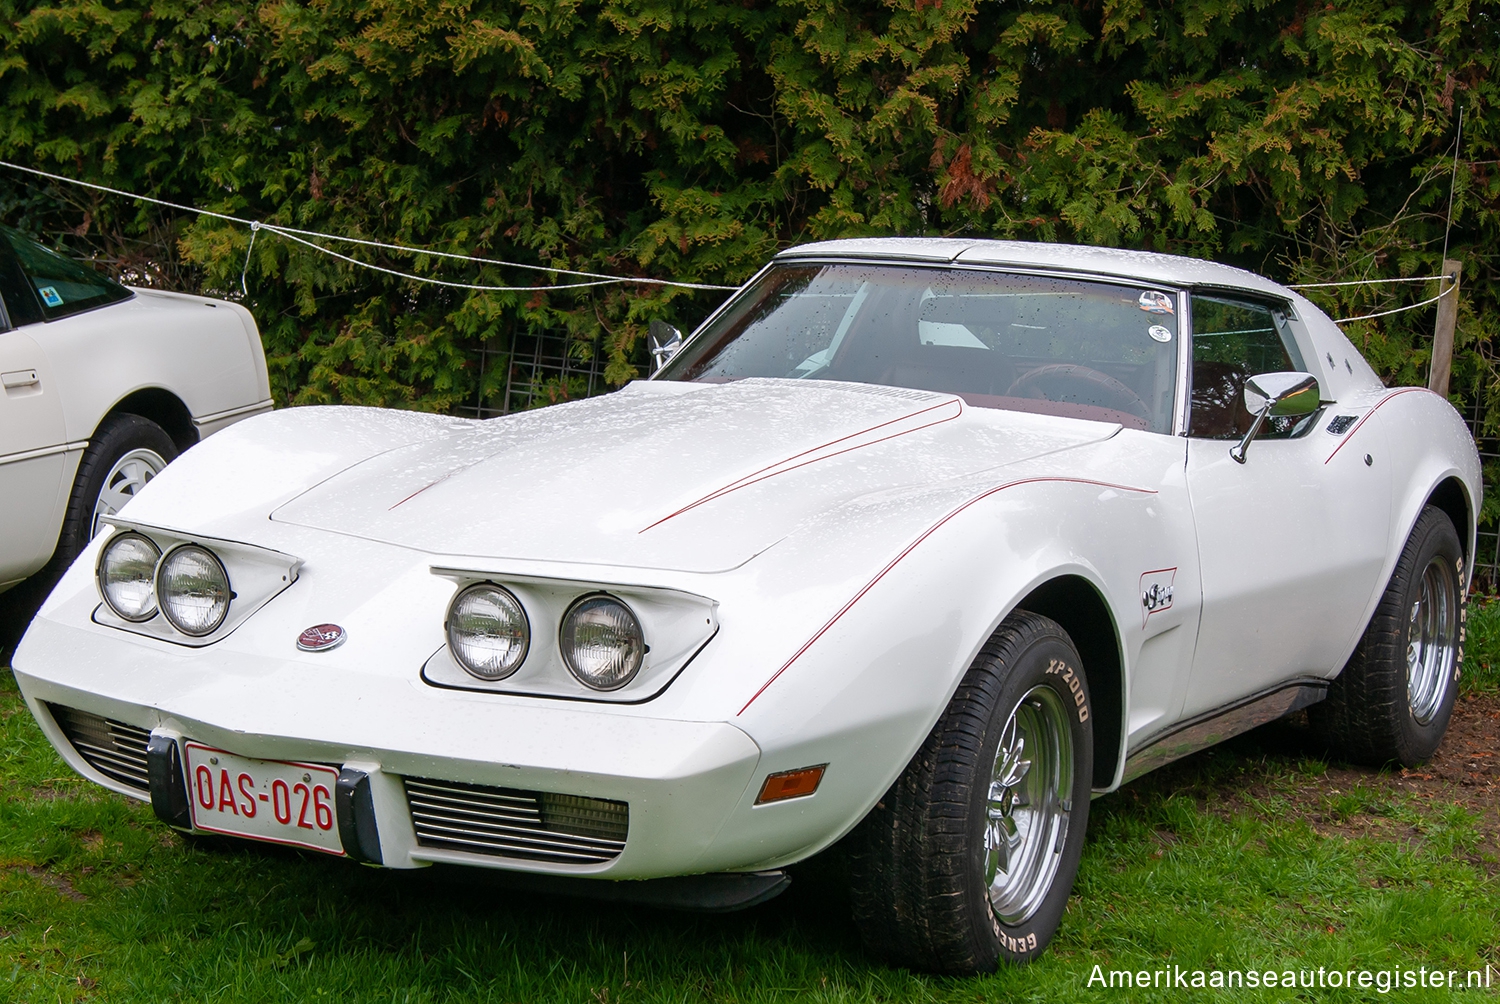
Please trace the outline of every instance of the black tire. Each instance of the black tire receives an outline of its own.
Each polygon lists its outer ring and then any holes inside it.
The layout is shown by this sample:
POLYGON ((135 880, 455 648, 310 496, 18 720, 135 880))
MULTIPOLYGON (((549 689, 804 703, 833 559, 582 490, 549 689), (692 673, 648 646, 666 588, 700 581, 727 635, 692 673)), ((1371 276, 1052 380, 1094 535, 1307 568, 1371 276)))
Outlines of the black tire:
MULTIPOLYGON (((985 645, 960 684, 946 711, 897 781, 851 836, 848 855, 852 913, 868 946, 896 964, 943 974, 964 975, 994 971, 1001 961, 1028 962, 1043 952, 1059 925, 1077 871, 1089 812, 1093 763, 1091 706, 1078 652, 1062 627, 1045 617, 1020 610, 1007 619, 985 645), (1071 743, 1071 781, 1061 769, 1055 775, 1063 826, 1062 849, 1056 849, 1056 830, 1036 829, 1053 835, 1025 845, 1042 847, 1048 871, 1038 871, 1027 913, 1003 919, 992 902, 987 874, 986 832, 990 824, 990 788, 1002 737, 1025 698, 1027 707, 1061 712, 1056 733, 1071 743)), ((1034 763, 1048 763, 1035 744, 1026 750, 1034 763)), ((1047 711, 1028 711, 1038 723, 1047 711)))
POLYGON ((1467 608, 1462 546, 1456 530, 1446 513, 1430 505, 1421 512, 1396 565, 1382 599, 1350 659, 1330 687, 1326 700, 1308 708, 1310 724, 1327 742, 1333 754, 1351 762, 1380 766, 1393 762, 1412 768, 1434 754, 1444 735, 1455 703, 1467 608), (1440 618, 1452 633, 1447 646, 1433 646, 1442 656, 1437 671, 1413 674, 1408 665, 1409 645, 1413 644, 1413 613, 1428 575, 1429 596, 1443 591, 1453 616, 1440 618), (1435 694, 1417 683, 1415 705, 1410 679, 1413 675, 1442 690, 1435 694))
POLYGON ((140 416, 122 413, 107 417, 98 428, 80 462, 53 561, 61 561, 58 572, 65 570, 94 536, 94 509, 106 486, 105 480, 120 459, 137 450, 147 450, 159 457, 164 464, 174 460, 178 452, 174 441, 160 426, 140 416))

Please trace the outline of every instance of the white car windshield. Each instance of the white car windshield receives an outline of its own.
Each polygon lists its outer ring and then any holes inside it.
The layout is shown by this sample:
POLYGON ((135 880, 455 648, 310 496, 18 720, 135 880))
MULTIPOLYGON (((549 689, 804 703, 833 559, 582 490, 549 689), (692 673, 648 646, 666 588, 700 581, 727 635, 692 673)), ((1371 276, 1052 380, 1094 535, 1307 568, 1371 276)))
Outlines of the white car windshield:
POLYGON ((1177 364, 1177 291, 1169 287, 1081 280, 970 269, 852 264, 791 264, 774 267, 743 292, 665 367, 658 379, 714 382, 756 377, 849 381, 953 393, 974 406, 1116 422, 1131 428, 1170 433, 1177 364))

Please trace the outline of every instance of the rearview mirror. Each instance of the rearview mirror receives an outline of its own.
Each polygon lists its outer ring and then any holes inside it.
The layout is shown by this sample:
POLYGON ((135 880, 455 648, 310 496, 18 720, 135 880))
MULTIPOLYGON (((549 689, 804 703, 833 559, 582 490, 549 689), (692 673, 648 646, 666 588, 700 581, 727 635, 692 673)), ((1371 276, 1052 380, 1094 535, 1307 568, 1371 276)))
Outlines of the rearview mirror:
POLYGON ((1246 380, 1243 391, 1246 408, 1254 417, 1252 424, 1239 444, 1231 448, 1230 455, 1237 463, 1245 463, 1249 444, 1257 435, 1268 417, 1297 416, 1309 414, 1316 410, 1321 402, 1320 388, 1314 375, 1302 372, 1274 372, 1257 375, 1246 380))
POLYGON ((661 320, 652 320, 649 327, 650 351, 656 363, 656 370, 660 370, 677 352, 683 345, 683 334, 676 328, 661 320))

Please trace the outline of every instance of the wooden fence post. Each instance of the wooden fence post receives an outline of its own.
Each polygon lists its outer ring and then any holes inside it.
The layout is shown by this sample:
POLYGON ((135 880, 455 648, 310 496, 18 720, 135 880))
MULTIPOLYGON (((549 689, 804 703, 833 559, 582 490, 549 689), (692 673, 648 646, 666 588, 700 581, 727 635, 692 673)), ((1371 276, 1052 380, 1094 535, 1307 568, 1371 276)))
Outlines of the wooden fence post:
POLYGON ((1440 281, 1440 293, 1447 292, 1438 302, 1428 387, 1444 398, 1448 396, 1459 293, 1458 287, 1462 263, 1456 260, 1444 259, 1442 266, 1443 277, 1440 281))

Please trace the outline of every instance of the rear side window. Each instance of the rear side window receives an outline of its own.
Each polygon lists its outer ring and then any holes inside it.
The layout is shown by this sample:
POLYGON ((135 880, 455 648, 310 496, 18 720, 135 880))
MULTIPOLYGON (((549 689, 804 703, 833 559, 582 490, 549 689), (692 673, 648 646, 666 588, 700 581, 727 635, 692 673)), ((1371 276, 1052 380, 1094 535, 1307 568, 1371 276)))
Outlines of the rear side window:
MULTIPOLYGON (((46 320, 53 320, 129 298, 132 294, 128 289, 82 264, 45 248, 10 228, 0 228, 0 232, 18 264, 37 306, 46 320)), ((7 306, 11 298, 7 291, 7 306)))
MULTIPOLYGON (((1305 366, 1283 311, 1273 305, 1214 295, 1192 295, 1191 300, 1192 334, 1192 374, 1189 435, 1198 438, 1241 438, 1254 420, 1243 403, 1243 386, 1250 377, 1263 373, 1305 370, 1305 366)), ((1297 417, 1268 418, 1260 434, 1263 439, 1292 436, 1303 419, 1297 417)))

